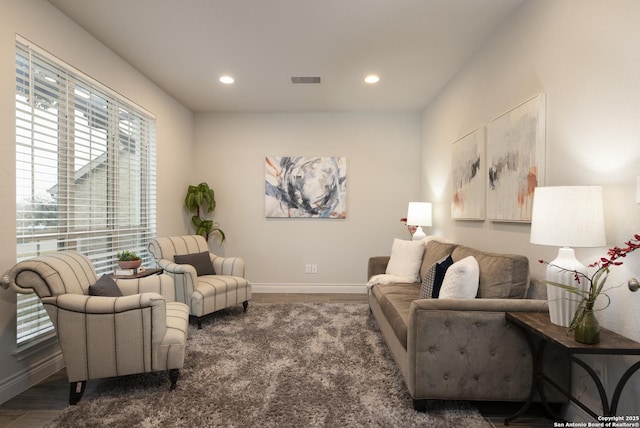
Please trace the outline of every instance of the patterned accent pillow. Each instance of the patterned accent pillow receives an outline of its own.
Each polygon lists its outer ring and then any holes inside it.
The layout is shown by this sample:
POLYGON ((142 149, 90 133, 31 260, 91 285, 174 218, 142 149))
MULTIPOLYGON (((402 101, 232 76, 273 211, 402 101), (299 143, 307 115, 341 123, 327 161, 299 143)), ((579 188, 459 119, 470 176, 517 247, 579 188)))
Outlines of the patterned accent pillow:
POLYGON ((427 270, 422 281, 420 293, 420 299, 438 298, 439 294, 446 271, 453 263, 451 256, 451 254, 439 260, 427 269, 427 270))

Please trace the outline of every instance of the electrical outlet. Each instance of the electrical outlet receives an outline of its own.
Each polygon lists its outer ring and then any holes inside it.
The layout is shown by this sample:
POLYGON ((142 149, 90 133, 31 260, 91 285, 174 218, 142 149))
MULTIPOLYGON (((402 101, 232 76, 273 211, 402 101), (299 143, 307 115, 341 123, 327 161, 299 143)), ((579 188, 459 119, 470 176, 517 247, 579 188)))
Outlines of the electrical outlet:
POLYGON ((312 273, 312 265, 310 264, 306 264, 305 267, 305 273, 308 274, 312 273))
POLYGON ((311 273, 313 274, 317 274, 318 272, 318 266, 316 264, 312 264, 311 267, 311 273))

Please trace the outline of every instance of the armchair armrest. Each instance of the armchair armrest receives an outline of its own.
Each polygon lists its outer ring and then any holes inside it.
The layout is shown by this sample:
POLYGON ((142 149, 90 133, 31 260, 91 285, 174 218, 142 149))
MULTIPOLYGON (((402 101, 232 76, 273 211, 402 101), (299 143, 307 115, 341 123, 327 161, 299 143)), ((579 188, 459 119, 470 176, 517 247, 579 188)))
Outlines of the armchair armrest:
POLYGON ((388 263, 390 259, 390 256, 375 256, 369 258, 368 262, 368 266, 367 279, 370 279, 372 276, 380 274, 385 274, 388 263))
POLYGON ((217 256, 211 253, 213 265, 216 273, 220 275, 224 275, 240 277, 244 277, 245 273, 245 262, 243 258, 237 257, 223 257, 217 256))
POLYGON ((186 303, 189 307, 191 304, 191 296, 197 287, 197 272, 194 266, 187 264, 178 264, 167 259, 159 259, 157 262, 159 267, 163 268, 165 273, 173 279, 175 290, 175 297, 176 301, 186 303))
POLYGON ((116 282, 119 288, 124 296, 146 293, 156 293, 162 295, 168 303, 176 301, 176 294, 174 282, 172 277, 166 274, 162 274, 160 275, 154 275, 140 278, 130 279, 117 279, 116 282))
POLYGON ((76 294, 67 294, 43 298, 42 302, 56 327, 59 341, 65 360, 69 382, 73 382, 150 371, 158 364, 154 350, 162 343, 167 330, 165 298, 156 293, 143 293, 143 294, 115 297, 92 296, 76 294))

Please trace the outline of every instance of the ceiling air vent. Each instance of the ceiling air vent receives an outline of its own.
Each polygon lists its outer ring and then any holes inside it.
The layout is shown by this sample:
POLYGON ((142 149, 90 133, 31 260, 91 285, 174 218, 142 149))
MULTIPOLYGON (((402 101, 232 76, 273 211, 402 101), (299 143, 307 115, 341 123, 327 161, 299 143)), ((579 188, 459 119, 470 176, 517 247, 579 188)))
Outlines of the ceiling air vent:
POLYGON ((291 78, 291 83, 294 84, 321 84, 321 77, 319 76, 294 76, 292 77, 291 78))

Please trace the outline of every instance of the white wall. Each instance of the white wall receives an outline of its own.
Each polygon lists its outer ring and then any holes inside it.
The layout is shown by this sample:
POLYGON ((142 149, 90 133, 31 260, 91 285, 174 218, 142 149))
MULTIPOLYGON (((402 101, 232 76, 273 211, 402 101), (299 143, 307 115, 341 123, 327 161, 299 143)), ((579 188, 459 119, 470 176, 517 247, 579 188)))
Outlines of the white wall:
MULTIPOLYGON (((15 211, 15 35, 19 34, 151 112, 157 116, 158 186, 158 234, 180 234, 186 231, 182 205, 183 192, 191 178, 190 158, 193 138, 193 114, 174 100, 45 1, 37 0, 0 0, 0 29, 0 131, 0 198, 3 202, 0 212, 0 274, 10 268, 16 262, 15 211)), ((61 359, 54 349, 48 349, 19 362, 12 354, 15 349, 15 294, 0 289, 0 403, 62 367, 61 359)))
POLYGON ((406 216, 408 202, 419 196, 419 163, 420 129, 418 114, 283 113, 279 114, 197 114, 195 122, 195 168, 198 173, 197 182, 207 181, 216 191, 217 206, 214 217, 228 237, 221 249, 216 247, 215 239, 211 239, 212 249, 220 254, 241 256, 246 260, 247 276, 256 291, 288 290, 282 286, 305 286, 304 291, 332 291, 364 291, 368 256, 389 255, 393 237, 410 238, 399 218, 406 216), (268 219, 264 217, 265 156, 342 156, 347 158, 347 219, 268 219), (305 264, 318 264, 318 274, 305 274, 305 264))
MULTIPOLYGON (((640 204, 635 204, 635 177, 640 174, 640 28, 636 19, 640 16, 640 2, 633 0, 537 0, 526 2, 493 38, 452 80, 422 114, 422 199, 435 201, 434 222, 443 234, 459 242, 489 250, 515 252, 529 256, 533 277, 544 277, 543 267, 536 261, 541 258, 552 261, 558 249, 529 244, 530 225, 525 224, 453 221, 450 217, 451 177, 451 143, 538 93, 547 95, 546 140, 546 185, 603 185, 608 246, 621 245, 635 233, 640 233, 640 204)), ((611 306, 597 315, 603 326, 640 341, 640 293, 630 293, 625 284, 630 276, 640 277, 640 254, 634 253, 612 272, 608 284, 623 286, 610 291, 611 306)), ((618 414, 640 414, 640 374, 636 373, 628 385, 618 414)), ((629 358, 623 364, 617 360, 606 365, 609 387, 634 359, 629 358)), ((577 257, 587 264, 606 254, 606 248, 576 250, 577 257)), ((583 373, 574 373, 574 388, 581 395, 583 373)))

